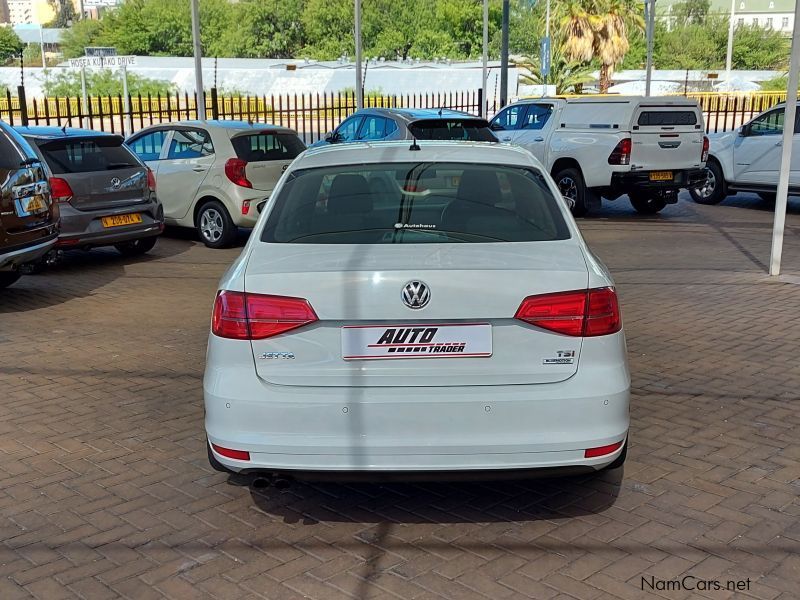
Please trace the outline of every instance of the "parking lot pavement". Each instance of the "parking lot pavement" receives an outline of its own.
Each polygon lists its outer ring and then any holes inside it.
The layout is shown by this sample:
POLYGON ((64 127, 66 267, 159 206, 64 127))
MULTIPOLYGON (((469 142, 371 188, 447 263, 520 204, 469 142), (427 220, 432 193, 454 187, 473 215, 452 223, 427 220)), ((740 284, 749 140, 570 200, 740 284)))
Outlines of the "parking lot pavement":
POLYGON ((782 283, 766 278, 772 213, 755 197, 742 197, 711 208, 684 201, 653 218, 638 217, 623 201, 580 223, 588 241, 613 271, 620 290, 633 375, 632 442, 625 471, 584 478, 471 484, 297 484, 287 490, 251 490, 243 481, 211 471, 205 459, 201 381, 210 311, 217 279, 239 250, 212 251, 185 234, 169 233, 145 260, 123 259, 110 250, 70 254, 63 265, 43 275, 27 277, 0 294, 0 598, 270 598, 538 598, 796 598, 800 575, 800 362, 800 201, 791 200, 783 265, 790 274, 782 283), (675 577, 688 587, 707 580, 738 583, 740 592, 675 589, 675 577))

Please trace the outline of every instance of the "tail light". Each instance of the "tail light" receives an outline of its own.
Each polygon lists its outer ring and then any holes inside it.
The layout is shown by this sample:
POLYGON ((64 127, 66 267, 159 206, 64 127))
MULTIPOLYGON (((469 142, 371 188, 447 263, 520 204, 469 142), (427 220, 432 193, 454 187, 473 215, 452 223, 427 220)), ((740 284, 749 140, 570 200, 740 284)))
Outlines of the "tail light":
POLYGON ((306 299, 228 291, 221 291, 217 296, 214 307, 212 319, 212 332, 215 336, 232 339, 249 340, 265 339, 304 326, 319 319, 306 299))
POLYGON ((232 182, 237 185, 248 188, 252 188, 251 182, 247 179, 245 169, 246 171, 247 162, 238 158, 231 158, 226 161, 224 169, 226 177, 232 182))
POLYGON ((608 164, 613 165, 629 165, 630 163, 632 147, 632 141, 629 137, 624 139, 620 140, 608 158, 608 164))
POLYGON ((616 293, 612 287, 573 291, 531 296, 525 298, 515 314, 515 318, 541 328, 574 337, 592 337, 612 334, 620 331, 622 325, 616 293))
POLYGON ((73 196, 73 192, 68 182, 61 178, 54 177, 49 179, 52 199, 56 202, 63 203, 69 202, 73 196))
POLYGON ((708 137, 704 135, 703 139, 703 143, 701 157, 701 162, 707 162, 709 154, 710 144, 708 137))
POLYGON ((152 170, 148 168, 147 171, 147 186, 151 192, 156 192, 156 181, 155 176, 152 170))

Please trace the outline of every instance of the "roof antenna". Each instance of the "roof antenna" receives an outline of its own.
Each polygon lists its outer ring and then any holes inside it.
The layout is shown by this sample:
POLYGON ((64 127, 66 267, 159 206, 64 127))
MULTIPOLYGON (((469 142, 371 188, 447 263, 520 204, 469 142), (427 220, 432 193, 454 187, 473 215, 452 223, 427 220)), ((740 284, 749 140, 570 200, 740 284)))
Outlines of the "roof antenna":
POLYGON ((417 141, 415 137, 412 137, 412 143, 410 147, 409 146, 409 151, 420 151, 421 147, 417 144, 417 141))
POLYGON ((440 106, 438 111, 438 115, 441 119, 442 115, 442 112, 443 110, 441 106, 440 106))
POLYGON ((65 123, 61 128, 62 133, 65 134, 66 134, 66 132, 67 124, 65 123))

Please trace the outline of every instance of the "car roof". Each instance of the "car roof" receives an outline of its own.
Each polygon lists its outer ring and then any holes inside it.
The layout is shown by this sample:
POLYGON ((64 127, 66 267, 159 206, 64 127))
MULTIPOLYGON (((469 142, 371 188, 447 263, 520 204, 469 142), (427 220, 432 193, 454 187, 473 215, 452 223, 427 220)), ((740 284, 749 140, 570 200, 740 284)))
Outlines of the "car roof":
POLYGON ((290 165, 289 170, 356 164, 362 164, 420 162, 456 162, 490 164, 525 167, 536 167, 543 170, 541 163, 529 152, 519 147, 488 142, 446 141, 417 141, 418 150, 410 150, 414 143, 408 140, 383 142, 357 142, 345 144, 337 144, 313 148, 304 152, 290 165))
POLYGON ((213 129, 217 129, 240 132, 249 130, 258 131, 273 131, 279 133, 289 133, 297 135, 295 131, 289 128, 268 123, 252 122, 237 120, 212 120, 203 121, 199 120, 184 120, 158 124, 143 129, 134 133, 130 137, 141 134, 142 132, 162 129, 172 129, 184 127, 190 128, 213 129))
POLYGON ((85 137, 121 137, 119 134, 97 131, 89 129, 51 126, 17 126, 14 129, 23 136, 33 137, 41 139, 53 139, 85 137))
POLYGON ((458 118, 483 119, 466 112, 444 108, 427 108, 423 109, 419 108, 392 108, 374 107, 372 108, 367 108, 357 112, 357 114, 375 114, 394 115, 399 116, 409 121, 428 119, 449 118, 458 118))

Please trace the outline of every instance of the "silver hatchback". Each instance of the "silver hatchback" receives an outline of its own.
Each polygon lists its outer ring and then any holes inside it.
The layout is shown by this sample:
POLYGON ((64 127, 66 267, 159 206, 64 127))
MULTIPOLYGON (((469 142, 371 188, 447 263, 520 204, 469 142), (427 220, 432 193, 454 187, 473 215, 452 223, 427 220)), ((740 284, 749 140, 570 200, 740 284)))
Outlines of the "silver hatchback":
POLYGON ((142 254, 152 249, 164 227, 163 209, 156 196, 154 175, 143 162, 123 144, 123 138, 117 135, 81 129, 49 127, 21 127, 16 130, 30 142, 49 172, 53 199, 59 203, 61 218, 61 231, 56 249, 86 249, 102 246, 113 246, 124 255, 142 254))

